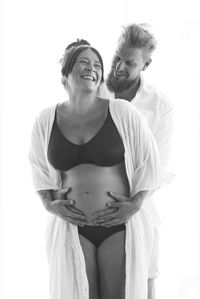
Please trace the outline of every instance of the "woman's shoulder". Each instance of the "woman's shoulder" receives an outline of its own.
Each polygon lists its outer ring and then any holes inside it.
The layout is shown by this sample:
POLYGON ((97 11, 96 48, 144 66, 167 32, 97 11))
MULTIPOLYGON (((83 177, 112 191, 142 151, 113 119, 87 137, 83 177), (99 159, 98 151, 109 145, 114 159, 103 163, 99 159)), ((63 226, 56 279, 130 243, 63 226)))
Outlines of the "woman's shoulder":
POLYGON ((121 109, 126 111, 126 110, 130 108, 130 102, 129 102, 126 100, 118 98, 114 98, 116 99, 112 99, 110 100, 110 104, 113 108, 117 109, 121 109))
POLYGON ((144 130, 149 131, 147 121, 138 109, 130 102, 126 100, 120 99, 116 99, 111 102, 112 110, 117 118, 120 122, 124 123, 125 126, 129 125, 132 129, 133 130, 146 131, 144 130))
POLYGON ((138 109, 130 102, 126 100, 122 99, 114 99, 110 101, 110 106, 111 104, 112 108, 116 110, 116 112, 121 113, 119 114, 124 114, 128 116, 128 115, 136 117, 138 116, 139 118, 142 117, 142 116, 138 109))
POLYGON ((45 108, 37 115, 36 119, 39 123, 43 124, 47 122, 51 116, 53 112, 54 113, 55 112, 57 105, 54 105, 50 106, 46 108, 45 108))

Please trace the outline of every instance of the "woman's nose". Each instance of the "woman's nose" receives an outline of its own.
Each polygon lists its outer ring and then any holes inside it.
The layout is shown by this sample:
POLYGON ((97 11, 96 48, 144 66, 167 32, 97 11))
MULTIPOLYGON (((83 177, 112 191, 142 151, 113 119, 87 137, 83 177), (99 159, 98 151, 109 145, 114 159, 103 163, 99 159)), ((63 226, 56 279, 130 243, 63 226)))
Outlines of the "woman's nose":
POLYGON ((94 70, 94 66, 92 62, 88 62, 87 67, 86 66, 87 70, 92 71, 94 70))

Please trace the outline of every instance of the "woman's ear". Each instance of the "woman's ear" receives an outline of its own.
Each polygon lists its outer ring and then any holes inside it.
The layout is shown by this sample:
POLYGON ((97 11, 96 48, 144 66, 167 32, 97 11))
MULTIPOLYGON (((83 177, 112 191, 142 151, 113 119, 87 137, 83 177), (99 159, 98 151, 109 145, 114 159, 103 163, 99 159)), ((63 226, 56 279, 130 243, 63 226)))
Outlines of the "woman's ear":
POLYGON ((66 82, 66 78, 63 76, 61 79, 61 83, 65 86, 66 82))
POLYGON ((68 89, 67 88, 67 78, 64 76, 62 76, 61 83, 63 84, 64 88, 68 89))
POLYGON ((153 59, 149 58, 144 65, 142 70, 144 71, 150 64, 152 61, 152 60, 153 59))

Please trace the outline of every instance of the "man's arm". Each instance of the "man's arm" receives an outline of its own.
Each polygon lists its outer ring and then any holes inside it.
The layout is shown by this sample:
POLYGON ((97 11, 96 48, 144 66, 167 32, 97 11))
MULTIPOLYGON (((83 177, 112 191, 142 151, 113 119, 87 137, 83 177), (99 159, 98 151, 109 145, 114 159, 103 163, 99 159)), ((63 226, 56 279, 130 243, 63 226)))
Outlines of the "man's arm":
POLYGON ((76 225, 84 226, 86 223, 86 218, 82 212, 83 211, 81 211, 74 207, 74 201, 72 200, 67 199, 67 196, 70 191, 71 193, 71 188, 65 188, 67 189, 56 190, 58 191, 48 190, 42 190, 38 191, 38 193, 46 210, 51 213, 63 219, 64 220, 76 225))
POLYGON ((170 158, 170 153, 172 142, 173 121, 173 111, 171 105, 167 104, 164 111, 162 111, 162 115, 161 116, 155 132, 154 131, 154 136, 157 143, 160 156, 160 161, 162 170, 163 169, 165 169, 169 162, 170 158))

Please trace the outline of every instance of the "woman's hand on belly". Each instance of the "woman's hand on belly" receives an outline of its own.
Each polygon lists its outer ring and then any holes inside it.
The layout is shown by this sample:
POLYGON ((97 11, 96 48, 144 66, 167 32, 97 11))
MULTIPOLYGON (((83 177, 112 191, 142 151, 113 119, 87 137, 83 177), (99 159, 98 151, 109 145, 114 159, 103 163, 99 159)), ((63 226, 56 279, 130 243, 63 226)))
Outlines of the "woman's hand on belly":
POLYGON ((52 200, 51 205, 56 215, 69 222, 76 225, 83 226, 86 224, 86 217, 82 211, 78 209, 74 206, 75 202, 74 200, 70 199, 67 198, 68 194, 73 190, 70 188, 62 188, 64 189, 53 191, 54 190, 51 191, 53 202, 52 200))
POLYGON ((108 208, 104 210, 98 211, 94 213, 94 217, 95 217, 93 221, 96 225, 101 225, 107 227, 109 227, 121 224, 127 222, 133 215, 139 211, 142 205, 143 201, 146 196, 148 192, 149 191, 139 191, 133 198, 120 195, 113 192, 108 192, 108 194, 111 198, 115 200, 115 202, 111 202, 107 203, 108 208))

